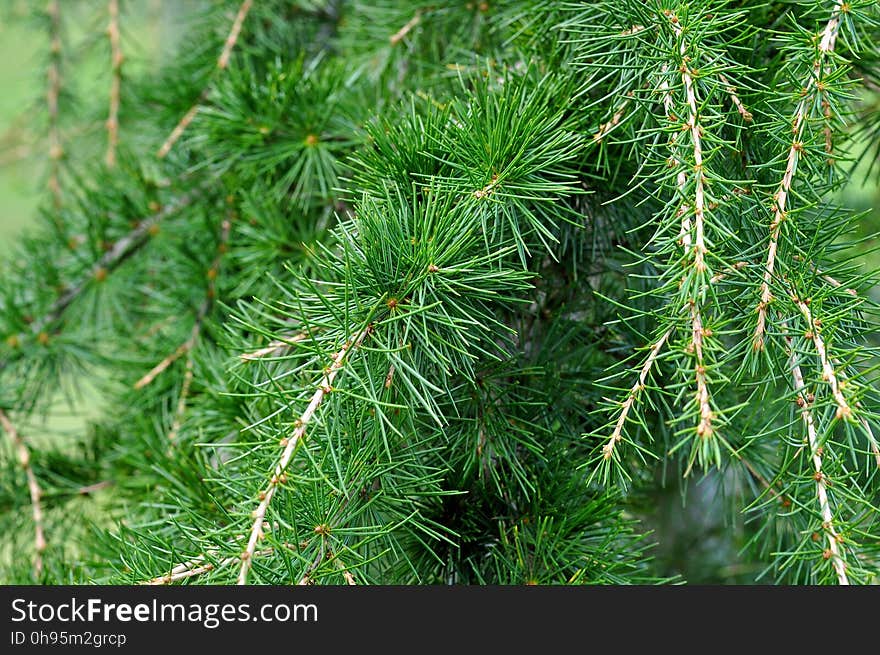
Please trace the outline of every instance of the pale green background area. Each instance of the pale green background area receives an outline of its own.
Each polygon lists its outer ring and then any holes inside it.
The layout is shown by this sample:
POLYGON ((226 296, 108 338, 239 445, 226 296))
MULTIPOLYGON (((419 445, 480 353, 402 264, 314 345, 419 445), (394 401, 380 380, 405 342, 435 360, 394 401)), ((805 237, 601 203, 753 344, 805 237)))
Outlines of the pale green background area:
MULTIPOLYGON (((33 223, 38 207, 47 197, 47 140, 46 95, 49 40, 45 20, 37 15, 46 5, 45 0, 0 0, 0 256, 8 253, 16 235, 33 223)), ((63 143, 68 151, 78 146, 87 141, 101 157, 106 146, 106 129, 103 123, 109 103, 110 75, 110 47, 105 32, 107 21, 107 2, 103 0, 60 0, 63 30, 63 93, 59 105, 63 143), (102 115, 93 114, 96 108, 104 110, 102 115), (103 105, 93 100, 105 98, 103 105)), ((192 0, 120 0, 120 25, 125 75, 135 75, 160 65, 165 58, 173 55, 173 46, 181 36, 178 15, 200 4, 192 0)))
POLYGON ((19 21, 11 21, 8 15, 12 11, 7 5, 0 15, 0 253, 6 254, 11 240, 31 220, 37 205, 43 174, 41 163, 35 152, 33 127, 29 125, 39 97, 39 80, 36 76, 39 63, 38 54, 45 45, 39 35, 19 21))

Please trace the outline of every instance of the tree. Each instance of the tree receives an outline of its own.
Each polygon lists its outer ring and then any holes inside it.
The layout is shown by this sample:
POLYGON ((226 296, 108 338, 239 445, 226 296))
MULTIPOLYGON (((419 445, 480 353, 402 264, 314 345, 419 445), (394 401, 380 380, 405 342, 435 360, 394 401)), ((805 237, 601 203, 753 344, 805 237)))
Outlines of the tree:
POLYGON ((858 214, 838 205, 841 190, 856 182, 852 166, 877 138, 880 19, 876 2, 649 2, 230 0, 188 10, 186 44, 159 70, 128 74, 123 61, 125 6, 109 0, 109 37, 110 97, 60 104, 64 4, 49 2, 49 192, 39 225, 3 264, 0 304, 0 419, 4 433, 2 487, 3 578, 16 582, 423 584, 642 583, 682 579, 667 552, 694 548, 685 580, 849 584, 877 581, 879 432, 874 274, 860 264, 858 214), (86 378, 99 388, 105 411, 75 438, 43 438, 38 420, 59 389, 77 389, 86 378), (712 535, 688 522, 679 502, 670 528, 663 491, 674 483, 704 513, 728 518, 712 535), (59 121, 65 110, 107 115, 106 127, 67 152, 59 121))

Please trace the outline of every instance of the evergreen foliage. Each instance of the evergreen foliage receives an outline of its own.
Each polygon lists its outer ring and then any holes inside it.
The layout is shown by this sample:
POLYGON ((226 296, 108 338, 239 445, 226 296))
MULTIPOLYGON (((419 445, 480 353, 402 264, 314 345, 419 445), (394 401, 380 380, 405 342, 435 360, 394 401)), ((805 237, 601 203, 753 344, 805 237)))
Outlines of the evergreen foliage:
POLYGON ((877 582, 880 445, 876 307, 869 296, 877 275, 859 264, 855 228, 861 216, 837 203, 858 159, 877 157, 878 91, 880 12, 874 0, 789 2, 658 0, 570 1, 232 0, 186 5, 185 42, 161 69, 126 75, 126 1, 100 9, 112 28, 90 47, 106 49, 111 77, 107 98, 64 100, 63 87, 76 68, 61 38, 66 2, 36 10, 50 35, 47 196, 37 228, 19 242, 0 273, 0 501, 0 578, 10 583, 577 584, 697 581, 852 584, 877 582), (84 433, 57 435, 39 421, 61 392, 75 396, 87 383, 98 388, 103 410, 84 433), (706 516, 725 517, 716 535, 700 532, 677 497, 670 530, 663 497, 672 484, 706 516), (67 147, 62 144, 78 112, 110 115, 106 127, 67 147), (688 575, 663 555, 694 541, 688 575))

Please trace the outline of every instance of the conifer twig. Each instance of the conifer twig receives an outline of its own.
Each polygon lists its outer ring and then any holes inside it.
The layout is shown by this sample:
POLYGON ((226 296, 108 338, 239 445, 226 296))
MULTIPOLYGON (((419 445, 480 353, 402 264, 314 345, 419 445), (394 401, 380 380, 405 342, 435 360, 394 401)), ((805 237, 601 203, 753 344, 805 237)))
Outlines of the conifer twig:
POLYGON ((253 522, 247 546, 241 556, 241 567, 238 578, 238 585, 245 585, 257 543, 262 536, 262 527, 266 512, 277 489, 286 479, 285 471, 300 440, 304 436, 306 427, 325 397, 332 389, 332 382, 341 369, 348 353, 358 348, 372 331, 373 327, 367 326, 353 340, 348 342, 334 355, 332 364, 325 371, 318 388, 313 395, 308 406, 296 423, 296 428, 290 437, 286 439, 285 448, 265 490, 261 491, 259 504, 253 513, 253 522))
POLYGON ((182 347, 186 350, 187 358, 184 376, 172 426, 167 438, 170 443, 174 442, 181 428, 194 375, 194 363, 193 352, 201 333, 205 319, 216 297, 216 279, 223 256, 227 250, 229 237, 231 230, 231 212, 228 217, 223 220, 221 227, 221 236, 217 249, 217 253, 208 272, 209 283, 205 298, 200 306, 189 338, 182 347))
POLYGON ((421 19, 421 10, 417 10, 413 17, 395 33, 389 37, 390 44, 393 46, 397 45, 415 26, 417 26, 421 19))
POLYGON ((744 121, 749 123, 753 121, 753 115, 746 108, 736 93, 736 87, 734 87, 724 75, 719 73, 719 79, 725 86, 732 103, 744 121))
MULTIPOLYGON (((184 579, 197 576, 208 572, 227 567, 240 559, 236 556, 228 557, 215 564, 206 561, 207 555, 199 555, 191 560, 174 566, 165 574, 140 583, 139 584, 153 586, 164 585, 184 579)), ((255 553, 255 557, 266 556, 274 552, 275 548, 266 548, 255 553)), ((208 550, 210 557, 215 555, 219 552, 217 548, 208 550)), ((288 548, 294 548, 289 544, 284 545, 288 548)))
POLYGON ((814 319, 807 303, 799 298, 796 302, 808 326, 807 332, 805 336, 813 345, 819 358, 823 373, 822 378, 829 386, 837 406, 836 417, 840 419, 852 416, 852 410, 841 390, 839 381, 834 367, 828 355, 826 346, 820 332, 820 327, 814 319))
MULTIPOLYGON (((297 586, 310 586, 313 580, 313 575, 315 571, 324 559, 327 554, 322 547, 317 555, 307 567, 303 574, 297 583, 297 586)), ((323 542, 323 535, 322 540, 323 542)))
POLYGON ((192 357, 192 347, 190 347, 186 363, 183 380, 171 428, 167 436, 168 443, 173 444, 177 437, 181 428, 186 410, 187 401, 191 388, 194 375, 194 361, 192 357))
POLYGON ((188 352, 191 346, 191 340, 187 338, 187 341, 180 345, 174 352, 167 356, 162 360, 147 373, 138 380, 133 386, 134 389, 138 390, 152 383, 158 375, 165 371, 168 367, 188 352))
POLYGON ((108 0, 108 7, 109 21, 107 31, 111 49, 111 83, 108 118, 106 122, 108 137, 108 145, 105 160, 109 167, 115 166, 116 160, 116 150, 119 139, 119 124, 118 115, 120 103, 121 77, 121 70, 123 58, 120 42, 119 19, 119 7, 118 0, 108 0))
MULTIPOLYGON (((662 79, 660 85, 665 116, 669 122, 674 122, 678 120, 673 111, 674 107, 674 101, 669 83, 666 77, 669 68, 668 64, 664 64, 661 68, 661 73, 662 79)), ((679 207, 678 212, 681 216, 682 224, 679 239, 686 250, 690 248, 691 244, 691 230, 689 214, 689 207, 685 202, 679 207)), ((687 181, 686 174, 682 168, 676 175, 676 182, 679 189, 685 188, 687 181)), ((677 141, 677 135, 674 131, 669 139, 669 145, 671 149, 677 141)), ((674 153, 671 160, 674 162, 674 153)))
POLYGON ((300 341, 304 340, 308 336, 305 332, 292 335, 283 339, 273 340, 265 347, 239 355, 240 359, 247 361, 254 361, 275 353, 300 341))
POLYGON ((622 440, 622 432, 628 415, 639 393, 644 387, 648 376, 658 356, 671 333, 673 328, 669 328, 651 347, 647 358, 640 371, 639 376, 623 403, 611 437, 602 449, 604 459, 609 460, 612 456, 616 444, 622 440))
MULTIPOLYGON (((217 62, 215 71, 224 71, 228 65, 231 54, 239 37, 244 21, 253 4, 253 0, 244 0, 238 11, 217 62)), ((195 103, 183 116, 163 143, 157 152, 157 157, 161 159, 166 157, 197 114, 199 107, 207 98, 210 92, 210 85, 204 89, 195 103)))
POLYGON ((803 87, 804 91, 795 111, 792 123, 792 142, 787 156, 785 172, 773 197, 773 219, 770 225, 770 238, 761 286, 760 302, 757 309, 758 317, 753 339, 753 350, 760 350, 764 349, 767 311, 773 296, 770 285, 773 279, 781 229, 787 213, 786 203, 792 184, 799 159, 804 150, 803 145, 800 139, 812 101, 813 92, 818 90, 818 84, 824 61, 834 49, 839 31, 842 4, 839 0, 835 3, 831 17, 822 32, 818 47, 819 53, 812 66, 809 77, 803 87))
POLYGON ((357 582, 354 576, 348 569, 342 561, 336 556, 334 559, 337 566, 340 570, 343 576, 346 581, 347 585, 352 586, 357 586, 357 582))
POLYGON ((846 566, 841 554, 838 542, 840 538, 833 524, 833 517, 828 498, 826 478, 822 470, 822 454, 810 406, 805 389, 804 379, 789 337, 787 337, 788 347, 790 352, 792 373, 794 380, 795 391, 798 395, 803 420, 807 430, 808 441, 815 474, 816 488, 822 521, 822 526, 826 533, 829 548, 825 551, 825 559, 831 559, 840 585, 850 585, 846 572, 846 566))
MULTIPOLYGON (((680 70, 688 111, 688 120, 685 126, 691 135, 695 174, 693 238, 694 269, 700 274, 706 271, 705 256, 708 252, 705 243, 704 227, 706 205, 705 198, 702 141, 702 127, 699 121, 698 108, 693 77, 686 60, 686 42, 682 39, 680 53, 683 61, 680 70)), ((700 419, 697 428, 697 436, 706 439, 711 437, 713 415, 703 354, 704 337, 708 334, 703 325, 701 309, 696 300, 690 300, 692 346, 696 360, 695 372, 696 396, 700 419)), ((690 228, 689 210, 685 204, 682 208, 682 242, 686 256, 690 242, 690 228)), ((682 27, 676 15, 670 12, 667 16, 677 37, 682 38, 682 27)), ((683 195, 686 188, 687 178, 683 168, 677 176, 679 190, 683 195)))
MULTIPOLYGON (((707 253, 704 234, 705 197, 702 146, 702 128, 699 122, 698 109, 693 78, 686 62, 681 66, 681 76, 685 91, 689 115, 687 126, 690 132, 693 145, 694 169, 695 173, 694 208, 694 267, 699 273, 706 270, 704 258, 707 253)), ((682 29, 676 17, 672 15, 671 20, 677 35, 681 36, 682 29)), ((681 52, 683 60, 686 50, 685 41, 682 41, 681 52)), ((684 184, 679 177, 679 185, 683 191, 684 184)))
MULTIPOLYGON (((231 220, 227 217, 221 225, 221 234, 218 246, 218 253, 213 260, 208 272, 209 282, 205 298, 197 311, 196 318, 190 336, 170 354, 162 360, 134 384, 134 389, 138 390, 152 383, 155 378, 181 357, 190 353, 198 341, 204 319, 213 303, 216 292, 216 278, 223 255, 226 251, 231 228, 231 220)), ((188 362, 187 369, 191 372, 191 367, 188 362)))
MULTIPOLYGON (((199 565, 193 564, 191 568, 187 568, 189 563, 184 564, 182 569, 178 570, 173 570, 168 574, 162 576, 158 576, 141 584, 154 586, 167 584, 191 577, 194 577, 213 570, 223 568, 233 563, 238 558, 234 557, 230 557, 221 561, 216 565, 209 562, 199 565)), ((202 555, 198 561, 205 561, 202 555)))
POLYGON ((5 411, 0 408, 0 424, 13 443, 21 466, 25 470, 31 502, 35 534, 34 547, 35 551, 33 565, 35 576, 39 577, 43 569, 42 555, 47 546, 45 536, 41 500, 42 492, 30 462, 30 454, 26 444, 13 425, 5 411))

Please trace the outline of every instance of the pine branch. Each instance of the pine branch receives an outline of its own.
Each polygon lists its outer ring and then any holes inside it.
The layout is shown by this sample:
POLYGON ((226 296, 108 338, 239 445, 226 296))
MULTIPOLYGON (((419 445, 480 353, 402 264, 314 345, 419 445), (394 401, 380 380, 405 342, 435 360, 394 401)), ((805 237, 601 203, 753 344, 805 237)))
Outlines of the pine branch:
POLYGON ((203 564, 209 556, 214 556, 219 552, 217 548, 209 551, 209 555, 200 555, 186 562, 173 566, 167 574, 156 577, 140 583, 144 585, 165 585, 177 581, 202 574, 229 565, 238 558, 232 557, 223 560, 216 566, 212 563, 208 562, 203 564))
MULTIPOLYGON (((48 327, 60 318, 68 308, 94 280, 102 280, 146 244, 159 225, 164 219, 190 204, 194 195, 184 195, 151 216, 138 222, 137 226, 126 235, 117 241, 113 245, 98 261, 91 269, 89 273, 67 289, 40 318, 31 323, 31 332, 35 335, 43 335, 48 327)), ((9 363, 0 359, 0 371, 9 363)))
MULTIPOLYGON (((705 272, 706 268, 704 258, 707 253, 705 242, 704 229, 705 197, 702 146, 702 130, 698 115, 698 104, 696 98, 693 78, 685 60, 686 42, 682 38, 681 53, 683 61, 680 71, 685 91, 689 114, 687 126, 690 131, 693 145, 694 170, 695 174, 694 209, 694 226, 695 230, 694 249, 694 268, 699 273, 705 272)), ((681 38, 681 27, 677 18, 673 14, 670 18, 677 36, 681 38)), ((683 219, 682 228, 685 233, 689 233, 689 224, 683 219)), ((696 334, 696 324, 700 321, 699 310, 696 310, 694 330, 696 334)), ((684 178, 679 178, 680 191, 684 191, 684 178)), ((702 366, 702 356, 698 353, 698 366, 702 366)))
POLYGON ((238 578, 238 585, 246 584, 256 546, 262 535, 262 525, 268 508, 277 489, 286 479, 285 471, 300 440, 303 436, 307 425, 322 402, 326 394, 332 391, 332 384, 350 351, 358 349, 373 328, 367 325, 354 340, 347 343, 334 357, 331 365, 325 372, 319 387, 315 392, 306 410, 298 420, 293 434, 288 438, 283 453, 265 490, 260 493, 260 502, 253 514, 254 519, 246 549, 241 555, 241 567, 238 578))
POLYGON ((804 379, 796 356, 792 347, 791 339, 786 337, 790 357, 790 361, 795 390, 798 395, 798 403, 801 407, 802 418, 807 430, 809 446, 815 474, 817 497, 822 518, 822 525, 827 534, 828 547, 823 556, 831 560, 840 585, 850 585, 846 572, 846 564, 841 554, 838 541, 842 541, 835 529, 828 497, 826 478, 822 471, 822 452, 805 388, 804 379))
MULTIPOLYGON (((215 72, 222 71, 227 68, 232 51, 237 42, 245 19, 253 4, 253 0, 244 0, 237 13, 216 64, 215 72)), ((157 152, 157 157, 161 159, 167 156, 175 144, 183 134, 196 115, 200 106, 208 97, 210 93, 210 85, 203 90, 195 104, 186 112, 163 143, 157 152)))
POLYGON ((47 546, 44 529, 43 513, 41 503, 42 492, 30 462, 30 454, 27 446, 4 411, 0 408, 0 425, 10 438, 17 452, 19 463, 25 471, 30 495, 35 533, 33 566, 35 577, 39 578, 43 569, 42 555, 47 546))
POLYGON ((138 390, 150 384, 163 372, 181 357, 189 352, 193 343, 192 335, 172 353, 164 358, 155 366, 137 381, 133 386, 134 389, 138 390))
POLYGON ((194 376, 194 352, 202 331, 205 320, 216 298, 216 281, 223 256, 228 250, 228 242, 231 230, 231 219, 233 215, 231 211, 221 224, 221 233, 217 248, 217 253, 208 271, 208 285, 205 297, 198 310, 190 335, 187 340, 135 384, 134 389, 143 388, 175 361, 185 354, 187 356, 184 374, 171 428, 167 435, 167 441, 173 447, 182 426, 194 376))
MULTIPOLYGON (((185 367, 185 371, 171 428, 167 436, 167 440, 172 447, 176 440, 182 425, 191 388, 194 376, 194 362, 192 356, 192 349, 190 348, 185 367)), ((197 338, 197 334, 193 335, 197 338)))
MULTIPOLYGON (((674 111, 674 101, 667 77, 669 66, 665 62, 661 68, 661 78, 660 89, 663 97, 662 101, 666 118, 671 122, 677 121, 674 111)), ((682 204, 678 211, 681 217, 681 223, 680 240, 686 252, 691 246, 691 229, 689 213, 690 209, 687 204, 682 204)), ((684 189, 687 184, 687 175, 682 167, 676 174, 676 183, 679 189, 684 189)), ((673 133, 669 138, 669 146, 671 150, 675 145, 677 140, 677 134, 673 133)), ((682 48, 686 47, 682 43, 682 48)), ((681 28, 678 26, 679 33, 681 28)))
MULTIPOLYGON (((674 34, 681 40, 680 51, 682 62, 679 70, 685 93, 688 119, 683 128, 690 132, 693 153, 695 181, 693 196, 694 229, 693 250, 694 261, 693 269, 698 277, 706 271, 705 257, 708 251, 705 244, 704 225, 706 206, 705 198, 702 139, 703 128, 700 123, 694 81, 686 58, 687 44, 683 37, 681 24, 677 16, 667 10, 665 14, 671 23, 674 34)), ((694 374, 696 386, 696 400, 699 411, 699 421, 696 432, 701 440, 708 440, 713 434, 712 422, 713 418, 704 357, 704 338, 706 331, 703 325, 702 310, 696 299, 689 299, 691 322, 691 345, 695 358, 694 374)), ((691 233, 690 208, 685 204, 678 210, 681 214, 681 239, 686 258, 691 245, 691 233)), ((683 166, 676 177, 679 191, 683 197, 687 190, 687 176, 683 166)), ((664 102, 667 109, 667 115, 671 114, 671 94, 667 93, 664 102)))
POLYGON ((765 339, 767 311, 773 296, 770 285, 773 279, 781 229, 787 215, 786 202, 792 186, 799 159, 804 151, 802 135, 814 94, 818 90, 818 86, 825 61, 834 50, 840 26, 840 15, 844 4, 838 0, 835 4, 830 18, 822 32, 818 50, 818 55, 803 86, 802 97, 797 106, 792 121, 792 142, 787 156, 785 172, 773 198, 773 219, 770 225, 770 238, 761 286, 761 298, 757 309, 758 317, 753 339, 753 348, 757 351, 764 349, 765 339))
POLYGON ((106 124, 108 139, 108 143, 105 160, 109 167, 115 166, 116 160, 116 151, 119 139, 119 120, 118 116, 120 103, 121 77, 121 70, 123 59, 120 42, 119 19, 119 7, 118 0, 108 0, 108 7, 109 21, 107 29, 111 52, 111 83, 108 118, 106 124))

